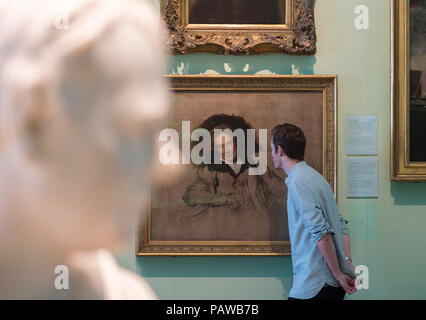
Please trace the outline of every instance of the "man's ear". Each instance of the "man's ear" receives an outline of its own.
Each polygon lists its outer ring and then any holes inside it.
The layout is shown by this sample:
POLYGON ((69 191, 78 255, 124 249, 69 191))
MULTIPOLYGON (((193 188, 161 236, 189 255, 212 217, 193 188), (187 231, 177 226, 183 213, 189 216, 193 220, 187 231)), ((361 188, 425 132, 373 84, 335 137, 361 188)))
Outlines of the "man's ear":
POLYGON ((278 152, 280 157, 281 157, 285 156, 285 154, 282 147, 280 146, 278 146, 278 152))

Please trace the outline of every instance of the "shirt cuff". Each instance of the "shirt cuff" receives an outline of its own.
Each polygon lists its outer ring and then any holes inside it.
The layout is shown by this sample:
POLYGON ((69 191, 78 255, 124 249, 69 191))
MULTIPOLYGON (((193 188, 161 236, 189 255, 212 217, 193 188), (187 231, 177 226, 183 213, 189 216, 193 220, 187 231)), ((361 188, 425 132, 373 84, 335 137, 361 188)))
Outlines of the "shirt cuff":
POLYGON ((350 222, 347 220, 342 220, 342 224, 341 222, 342 228, 342 233, 343 233, 349 236, 350 234, 349 235, 349 230, 347 226, 346 225, 350 222))
POLYGON ((315 243, 316 243, 322 239, 322 238, 328 234, 334 235, 335 233, 333 229, 332 229, 330 225, 327 224, 325 225, 319 229, 312 232, 313 239, 315 243))

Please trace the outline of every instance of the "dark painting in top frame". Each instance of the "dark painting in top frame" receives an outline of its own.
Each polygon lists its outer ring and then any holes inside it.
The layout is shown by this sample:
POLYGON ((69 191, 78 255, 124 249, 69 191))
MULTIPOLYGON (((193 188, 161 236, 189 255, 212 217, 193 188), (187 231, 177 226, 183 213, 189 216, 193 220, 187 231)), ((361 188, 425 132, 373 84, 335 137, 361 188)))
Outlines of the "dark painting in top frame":
POLYGON ((242 25, 249 24, 272 25, 286 25, 286 0, 213 0, 188 0, 188 20, 189 24, 229 24, 242 25))
POLYGON ((393 86, 392 95, 392 126, 391 143, 392 147, 391 158, 391 181, 406 181, 417 182, 426 181, 426 151, 425 147, 426 135, 426 29, 426 0, 392 0, 393 39, 392 44, 392 82, 393 86))
POLYGON ((173 54, 185 54, 197 52, 210 52, 220 54, 246 55, 276 52, 294 55, 313 55, 316 51, 316 34, 314 16, 314 0, 165 0, 161 0, 161 9, 163 17, 170 31, 167 43, 168 47, 173 54))

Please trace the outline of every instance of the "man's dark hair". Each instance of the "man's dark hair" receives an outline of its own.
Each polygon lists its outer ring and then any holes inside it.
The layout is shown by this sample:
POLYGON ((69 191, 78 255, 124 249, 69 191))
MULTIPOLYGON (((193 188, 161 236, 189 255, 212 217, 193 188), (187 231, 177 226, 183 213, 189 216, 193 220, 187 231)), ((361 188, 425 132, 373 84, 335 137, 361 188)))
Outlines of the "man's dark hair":
POLYGON ((272 129, 272 140, 275 147, 275 150, 277 153, 279 145, 282 148, 284 152, 289 158, 302 161, 304 160, 305 150, 306 144, 306 140, 305 136, 303 132, 300 128, 296 126, 291 124, 285 123, 286 124, 279 125, 272 129))

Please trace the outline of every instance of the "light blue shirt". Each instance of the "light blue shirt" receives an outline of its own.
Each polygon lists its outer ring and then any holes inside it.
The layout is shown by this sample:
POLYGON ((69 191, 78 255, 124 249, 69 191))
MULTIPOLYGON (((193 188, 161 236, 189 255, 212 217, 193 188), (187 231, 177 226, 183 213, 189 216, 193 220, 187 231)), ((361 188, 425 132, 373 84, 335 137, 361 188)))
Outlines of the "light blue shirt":
POLYGON ((287 209, 288 213, 288 220, 292 253, 293 273, 293 286, 289 295, 294 298, 307 299, 314 297, 326 283, 337 288, 339 286, 316 243, 327 234, 331 234, 336 250, 337 257, 341 271, 355 279, 355 275, 345 258, 342 234, 350 234, 346 225, 348 222, 342 218, 335 200, 333 191, 327 181, 316 171, 303 161, 294 166, 285 181, 288 189, 287 209))

